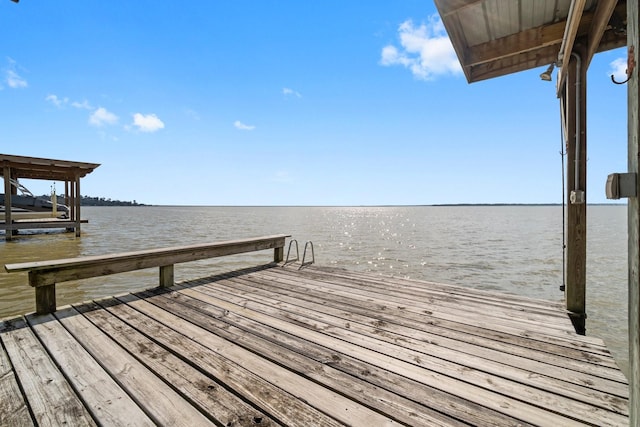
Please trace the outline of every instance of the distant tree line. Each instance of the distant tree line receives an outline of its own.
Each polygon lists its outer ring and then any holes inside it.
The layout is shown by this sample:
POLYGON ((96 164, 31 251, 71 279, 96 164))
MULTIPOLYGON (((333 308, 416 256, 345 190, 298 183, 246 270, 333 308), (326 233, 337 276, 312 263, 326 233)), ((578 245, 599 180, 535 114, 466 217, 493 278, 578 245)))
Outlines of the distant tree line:
MULTIPOLYGON (((84 194, 81 198, 81 205, 84 206, 147 206, 141 203, 137 203, 136 200, 128 201, 114 200, 110 198, 100 197, 84 196, 84 194)), ((58 195, 58 203, 63 203, 65 195, 63 194, 58 195)), ((45 199, 50 200, 50 196, 48 195, 40 196, 45 199)))
POLYGON ((138 203, 135 201, 137 200, 129 201, 113 200, 109 198, 85 196, 81 196, 81 205, 86 206, 144 206, 144 204, 138 203))

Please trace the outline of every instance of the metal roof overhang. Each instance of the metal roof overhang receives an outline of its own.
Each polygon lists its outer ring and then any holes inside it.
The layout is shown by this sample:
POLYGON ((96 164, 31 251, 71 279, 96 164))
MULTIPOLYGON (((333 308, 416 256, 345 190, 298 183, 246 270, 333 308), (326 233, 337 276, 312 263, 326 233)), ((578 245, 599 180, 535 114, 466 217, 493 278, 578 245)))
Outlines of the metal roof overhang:
POLYGON ((90 173, 101 164, 50 159, 33 157, 29 157, 0 154, 0 177, 4 174, 4 167, 10 167, 13 178, 18 178, 67 181, 73 181, 77 177, 83 177, 90 173))
MULTIPOLYGON (((583 44, 587 50, 586 64, 588 65, 595 52, 626 46, 626 1, 608 0, 435 0, 436 6, 453 45, 468 82, 476 82, 554 63, 560 66, 563 57, 570 55, 575 43, 583 44)), ((559 81, 563 81, 564 74, 561 68, 559 81)))

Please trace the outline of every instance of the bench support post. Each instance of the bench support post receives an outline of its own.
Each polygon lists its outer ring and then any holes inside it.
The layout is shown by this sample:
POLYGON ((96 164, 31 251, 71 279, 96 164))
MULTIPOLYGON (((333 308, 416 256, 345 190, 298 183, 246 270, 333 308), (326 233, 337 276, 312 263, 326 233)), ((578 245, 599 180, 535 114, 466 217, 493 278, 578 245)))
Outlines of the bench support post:
POLYGON ((51 285, 35 287, 36 313, 41 315, 48 314, 52 313, 56 311, 56 299, 55 284, 51 285))
POLYGON ((284 246, 280 247, 278 247, 274 248, 274 262, 279 263, 277 262, 282 262, 284 259, 284 246))
POLYGON ((172 263, 171 265, 161 266, 159 268, 159 287, 163 288, 170 287, 174 285, 174 266, 172 263))

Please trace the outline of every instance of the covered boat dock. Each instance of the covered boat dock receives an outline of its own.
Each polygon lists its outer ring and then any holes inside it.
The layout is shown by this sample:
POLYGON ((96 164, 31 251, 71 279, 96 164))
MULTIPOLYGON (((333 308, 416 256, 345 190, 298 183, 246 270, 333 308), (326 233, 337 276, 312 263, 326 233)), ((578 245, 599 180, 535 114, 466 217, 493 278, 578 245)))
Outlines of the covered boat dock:
POLYGON ((19 229, 65 228, 71 231, 75 231, 76 237, 81 235, 81 206, 80 179, 93 171, 100 164, 60 160, 0 154, 0 172, 4 179, 4 220, 1 224, 5 231, 5 238, 8 242, 19 229), (51 218, 41 219, 13 219, 12 214, 12 195, 16 195, 16 188, 11 184, 11 180, 16 180, 20 178, 42 180, 59 181, 64 182, 65 196, 65 203, 69 208, 69 217, 64 219, 51 218))

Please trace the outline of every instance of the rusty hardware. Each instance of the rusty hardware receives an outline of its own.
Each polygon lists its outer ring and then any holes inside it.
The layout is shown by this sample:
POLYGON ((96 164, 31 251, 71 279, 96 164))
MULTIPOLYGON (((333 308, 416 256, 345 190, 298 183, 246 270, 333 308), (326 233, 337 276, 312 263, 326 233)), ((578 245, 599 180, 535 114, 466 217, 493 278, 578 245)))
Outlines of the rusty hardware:
POLYGON ((623 81, 619 82, 615 80, 614 75, 611 75, 611 79, 613 83, 618 84, 623 84, 627 83, 630 79, 633 73, 635 67, 635 63, 634 46, 629 46, 628 50, 627 67, 626 72, 627 78, 623 81))

